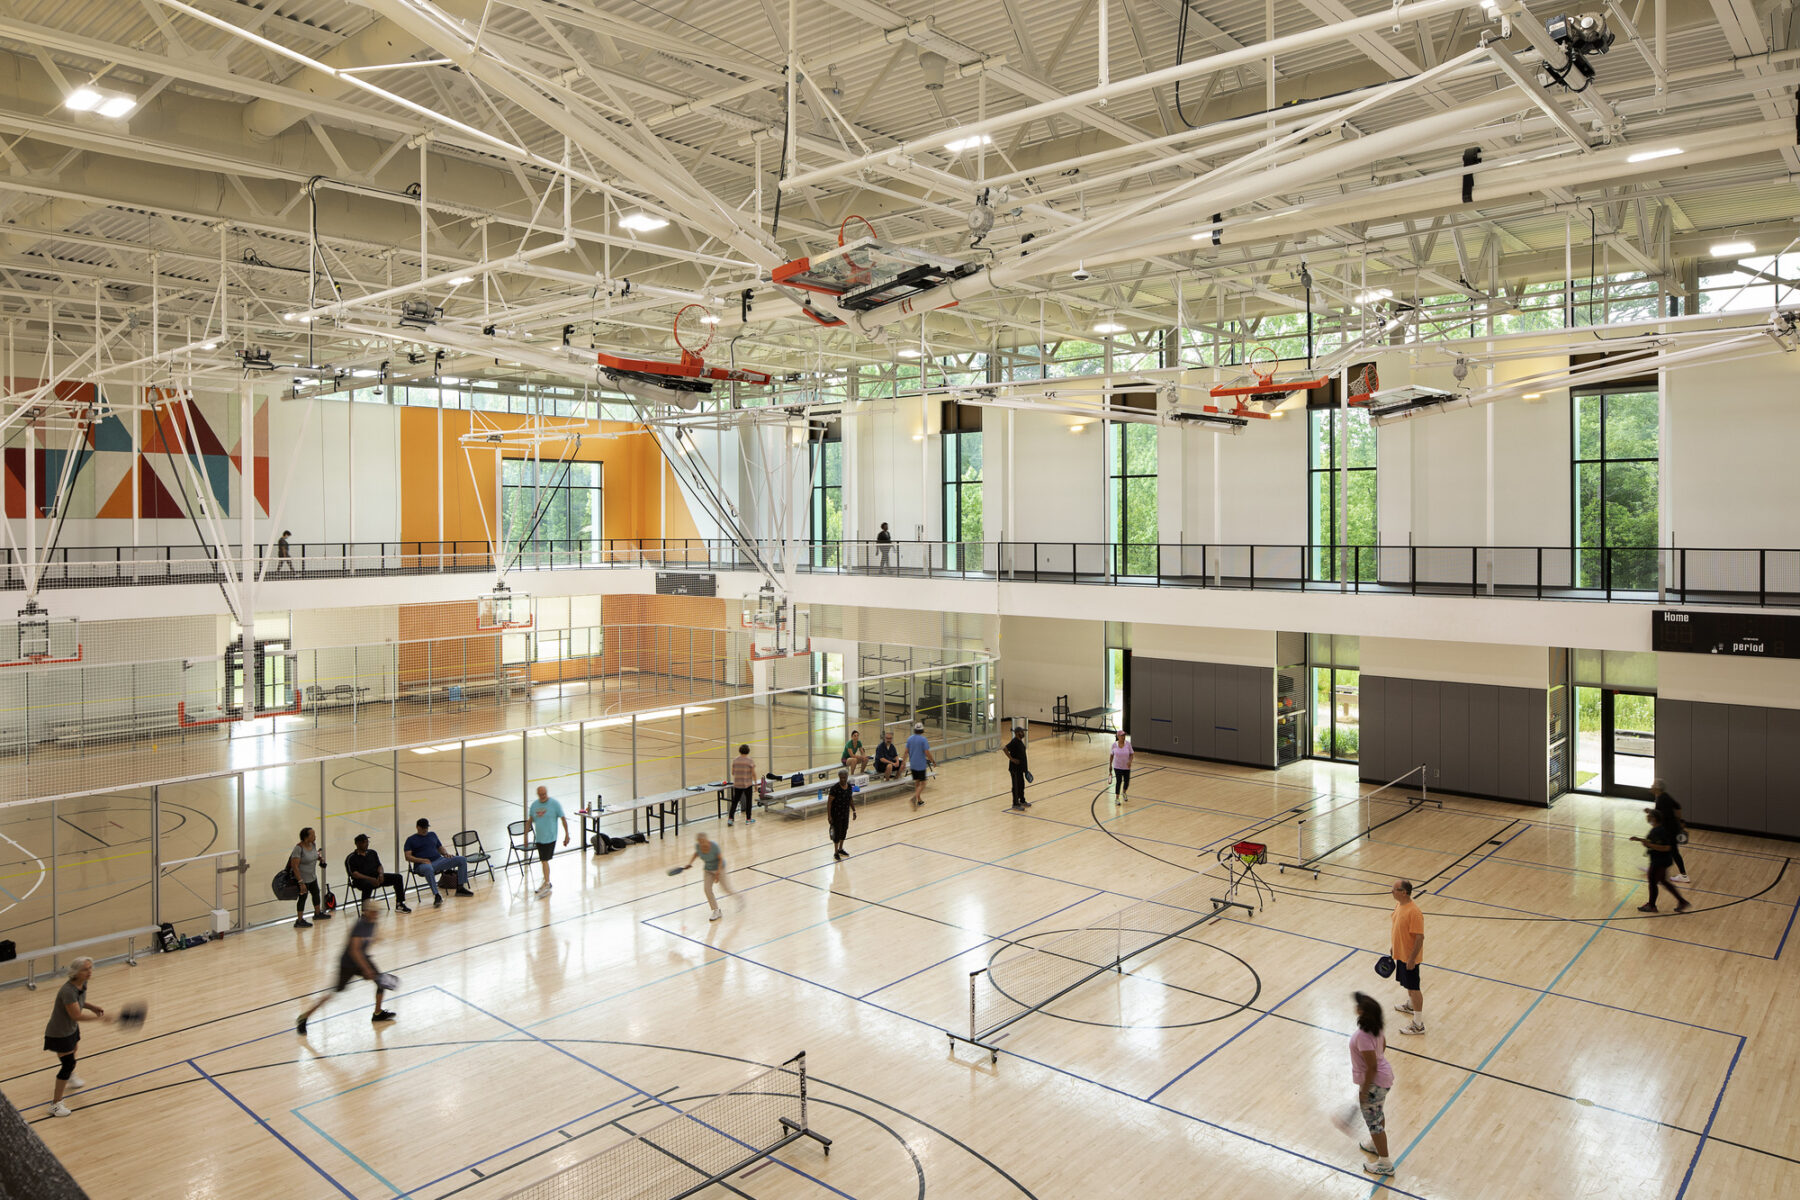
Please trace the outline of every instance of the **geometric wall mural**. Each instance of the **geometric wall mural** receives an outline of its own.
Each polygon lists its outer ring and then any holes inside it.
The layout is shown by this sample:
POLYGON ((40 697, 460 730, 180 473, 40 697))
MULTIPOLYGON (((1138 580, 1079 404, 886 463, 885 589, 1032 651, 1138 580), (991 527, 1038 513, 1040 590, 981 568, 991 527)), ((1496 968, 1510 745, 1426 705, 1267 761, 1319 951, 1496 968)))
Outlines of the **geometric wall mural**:
MULTIPOLYGON (((201 500, 209 512, 220 518, 234 515, 232 497, 242 492, 243 464, 239 398, 226 394, 196 394, 190 404, 166 403, 157 408, 108 415, 91 427, 75 452, 66 519, 131 519, 134 513, 144 519, 189 517, 184 496, 192 497, 195 473, 182 459, 194 460, 203 479, 201 500), (139 427, 135 448, 130 422, 139 427), (138 467, 134 493, 133 463, 138 467)), ((46 432, 36 450, 34 511, 47 516, 69 455, 67 433, 46 432)), ((26 452, 21 431, 14 428, 3 453, 5 516, 16 519, 26 516, 26 452)), ((252 474, 256 516, 269 514, 268 400, 258 399, 254 414, 256 451, 252 474)))

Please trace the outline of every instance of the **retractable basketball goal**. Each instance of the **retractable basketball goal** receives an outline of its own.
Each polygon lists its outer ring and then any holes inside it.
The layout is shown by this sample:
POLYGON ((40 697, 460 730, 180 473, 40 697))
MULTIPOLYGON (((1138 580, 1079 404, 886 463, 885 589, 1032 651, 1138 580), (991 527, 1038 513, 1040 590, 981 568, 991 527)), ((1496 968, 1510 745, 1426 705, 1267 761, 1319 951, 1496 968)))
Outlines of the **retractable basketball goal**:
MULTIPOLYGON (((978 273, 981 265, 881 240, 867 219, 853 213, 841 223, 835 250, 796 259, 771 270, 771 283, 828 299, 837 311, 859 313, 898 303, 908 312, 912 298, 941 284, 978 273), (868 235, 852 240, 848 239, 852 222, 859 222, 868 235)), ((821 325, 841 325, 843 320, 814 308, 808 295, 799 298, 804 314, 821 325)))
POLYGON ((769 385, 772 377, 763 372, 737 368, 708 367, 703 355, 712 342, 719 319, 701 304, 689 303, 677 311, 671 330, 680 354, 678 362, 623 356, 596 350, 599 375, 626 393, 647 400, 671 403, 684 408, 695 408, 701 396, 711 393, 716 382, 735 382, 756 385, 769 385))
POLYGON ((751 632, 751 661, 765 661, 810 653, 810 613, 778 596, 772 584, 764 583, 754 606, 746 606, 742 615, 743 626, 751 632))
POLYGON ((78 663, 83 660, 83 648, 79 636, 79 622, 75 619, 56 620, 33 600, 28 600, 26 606, 17 612, 18 619, 9 630, 0 633, 0 654, 7 655, 0 667, 14 667, 78 663))
POLYGON ((533 628, 535 618, 530 595, 515 592, 504 583, 497 581, 492 591, 477 598, 477 632, 516 632, 533 628))

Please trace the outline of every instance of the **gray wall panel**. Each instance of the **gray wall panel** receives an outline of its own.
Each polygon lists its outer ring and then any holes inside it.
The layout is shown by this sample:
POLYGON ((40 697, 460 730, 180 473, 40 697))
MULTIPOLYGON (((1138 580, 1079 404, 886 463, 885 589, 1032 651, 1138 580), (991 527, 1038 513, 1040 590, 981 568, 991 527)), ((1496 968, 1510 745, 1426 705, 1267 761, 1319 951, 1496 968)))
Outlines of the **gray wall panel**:
POLYGON ((1218 666, 1210 663, 1189 664, 1191 671, 1191 693, 1193 710, 1191 736, 1193 749, 1189 752, 1200 757, 1217 757, 1215 722, 1217 708, 1216 691, 1218 666))
POLYGON ((1242 713, 1240 709, 1241 699, 1237 668, 1222 663, 1215 666, 1216 675, 1214 726, 1215 756, 1230 761, 1241 761, 1244 756, 1240 751, 1242 713))
POLYGON ((1770 833, 1786 837, 1800 837, 1800 709, 1767 709, 1766 793, 1767 797, 1767 828, 1770 833))
POLYGON ((1385 678, 1363 674, 1359 679, 1359 778, 1366 780, 1381 779, 1384 766, 1385 739, 1384 695, 1385 678))
POLYGON ((1729 745, 1729 706, 1696 702, 1693 707, 1691 773, 1687 795, 1671 792, 1683 806, 1685 820, 1705 824, 1723 826, 1728 823, 1726 788, 1729 745))
POLYGON ((1503 799, 1526 801, 1530 793, 1530 779, 1535 763, 1540 763, 1544 755, 1541 736, 1536 738, 1536 751, 1533 755, 1534 734, 1539 734, 1540 727, 1531 710, 1531 691, 1521 688, 1503 687, 1499 689, 1499 721, 1497 742, 1499 757, 1499 787, 1495 795, 1503 799))
POLYGON ((1549 797, 1549 693, 1547 689, 1526 689, 1531 722, 1532 765, 1527 774, 1527 788, 1524 798, 1530 804, 1547 806, 1549 797))
POLYGON ((1164 662, 1169 681, 1169 711, 1172 751, 1181 754, 1195 754, 1193 727, 1192 678, 1188 663, 1164 662))
MULTIPOLYGON (((1396 776, 1423 764, 1430 770, 1436 768, 1441 759, 1440 739, 1441 733, 1440 682, 1419 680, 1413 682, 1411 711, 1413 760, 1399 765, 1396 776)), ((1427 787, 1435 785, 1435 780, 1428 772, 1423 779, 1427 787)))
POLYGON ((1670 794, 1680 800, 1691 793, 1693 703, 1683 700, 1670 700, 1658 698, 1655 706, 1656 756, 1656 769, 1670 794))
POLYGON ((1485 685, 1470 685, 1468 696, 1469 761, 1468 792, 1478 795, 1493 796, 1500 794, 1499 758, 1500 752, 1497 736, 1499 725, 1499 689, 1485 685))
POLYGON ((1445 681, 1439 687, 1440 720, 1438 750, 1431 786, 1457 791, 1468 791, 1469 712, 1468 701, 1470 685, 1445 681))
POLYGON ((1726 777, 1726 823, 1729 828, 1751 831, 1767 830, 1767 710, 1757 707, 1729 706, 1729 735, 1726 777))

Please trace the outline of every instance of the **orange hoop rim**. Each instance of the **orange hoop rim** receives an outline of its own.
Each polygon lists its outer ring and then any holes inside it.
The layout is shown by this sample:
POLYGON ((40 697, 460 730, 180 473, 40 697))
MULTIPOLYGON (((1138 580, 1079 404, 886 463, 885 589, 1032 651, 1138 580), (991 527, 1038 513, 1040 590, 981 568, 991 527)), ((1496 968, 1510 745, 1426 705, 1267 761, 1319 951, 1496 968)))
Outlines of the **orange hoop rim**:
POLYGON ((1279 365, 1279 355, 1267 343, 1258 343, 1250 349, 1246 356, 1246 363, 1262 385, 1267 385, 1272 379, 1279 365), (1266 361, 1267 370, 1255 357, 1259 350, 1269 355, 1266 361))
MULTIPOLYGON (((875 238, 879 236, 871 223, 859 214, 853 213, 844 218, 840 225, 837 241, 837 245, 841 249, 846 245, 847 239, 846 234, 849 223, 853 221, 861 222, 868 232, 868 237, 875 238)), ((845 254, 845 259, 848 264, 857 269, 866 269, 873 264, 857 262, 851 255, 845 254)))
MULTIPOLYGON (((685 354, 698 355, 705 351, 711 344, 715 331, 715 326, 704 318, 710 314, 706 306, 696 303, 688 303, 678 310, 672 325, 674 337, 677 345, 685 354), (682 319, 689 310, 695 310, 700 316, 694 321, 705 333, 704 339, 691 347, 682 335, 682 319)), ((690 331, 689 338, 694 336, 690 331)))

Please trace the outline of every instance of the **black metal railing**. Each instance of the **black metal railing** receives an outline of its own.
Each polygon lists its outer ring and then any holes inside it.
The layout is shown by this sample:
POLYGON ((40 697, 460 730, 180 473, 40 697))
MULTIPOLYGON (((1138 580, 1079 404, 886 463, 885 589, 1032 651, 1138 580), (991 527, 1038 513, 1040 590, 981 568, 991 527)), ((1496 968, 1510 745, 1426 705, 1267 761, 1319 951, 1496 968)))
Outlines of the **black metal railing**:
MULTIPOLYGON (((1800 607, 1800 549, 1730 548, 1443 546, 1053 542, 966 542, 841 540, 800 543, 793 567, 801 573, 1123 586, 1270 590, 1800 607)), ((491 572, 500 564, 486 542, 291 542, 284 557, 275 546, 260 546, 248 566, 266 581, 491 572)), ((40 588, 211 583, 247 565, 199 544, 139 547, 62 547, 40 566, 40 588)), ((722 571, 755 569, 749 555, 729 538, 538 541, 500 556, 510 570, 652 569, 722 571)), ((2 551, 0 587, 22 588, 27 573, 15 553, 2 551)), ((773 541, 758 548, 764 561, 784 566, 785 544, 773 541)))

